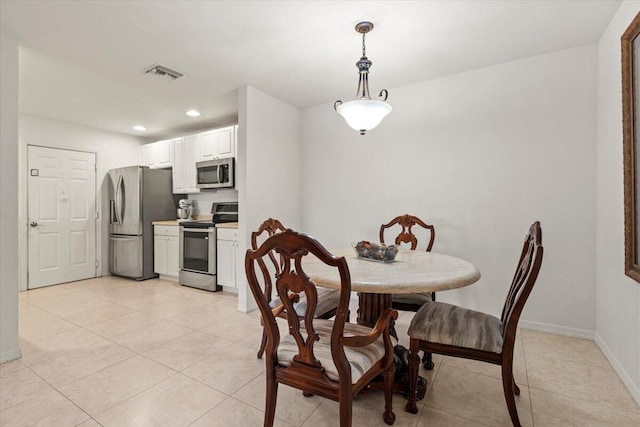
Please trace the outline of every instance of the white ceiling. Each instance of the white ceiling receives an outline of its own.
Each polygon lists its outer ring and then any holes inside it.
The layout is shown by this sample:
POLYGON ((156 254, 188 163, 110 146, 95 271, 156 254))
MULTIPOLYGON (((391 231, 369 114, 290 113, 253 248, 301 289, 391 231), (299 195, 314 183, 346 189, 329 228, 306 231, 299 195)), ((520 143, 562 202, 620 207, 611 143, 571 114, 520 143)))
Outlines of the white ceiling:
POLYGON ((619 6, 621 1, 372 1, 366 2, 334 1, 3 1, 0 5, 1 29, 20 38, 20 112, 130 134, 157 138, 226 121, 237 114, 237 88, 248 84, 300 108, 354 97, 357 83, 356 62, 360 55, 361 41, 353 26, 359 21, 370 20, 376 27, 367 37, 367 55, 373 62, 370 78, 372 94, 383 88, 390 89, 389 102, 393 104, 393 88, 448 75, 598 41, 619 6), (141 73, 151 64, 161 64, 186 75, 173 83, 141 73), (193 119, 183 113, 192 107, 202 112, 201 118, 193 119), (131 129, 136 124, 146 125, 148 131, 142 134, 131 129))

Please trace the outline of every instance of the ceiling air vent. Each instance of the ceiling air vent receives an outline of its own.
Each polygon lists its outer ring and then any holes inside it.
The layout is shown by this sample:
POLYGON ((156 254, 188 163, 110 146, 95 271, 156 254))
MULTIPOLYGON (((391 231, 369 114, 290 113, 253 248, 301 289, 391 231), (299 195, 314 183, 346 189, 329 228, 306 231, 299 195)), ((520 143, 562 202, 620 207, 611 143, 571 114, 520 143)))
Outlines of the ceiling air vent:
POLYGON ((165 79, 171 81, 173 81, 183 76, 183 74, 165 67, 160 65, 153 65, 144 70, 144 74, 154 75, 165 79))

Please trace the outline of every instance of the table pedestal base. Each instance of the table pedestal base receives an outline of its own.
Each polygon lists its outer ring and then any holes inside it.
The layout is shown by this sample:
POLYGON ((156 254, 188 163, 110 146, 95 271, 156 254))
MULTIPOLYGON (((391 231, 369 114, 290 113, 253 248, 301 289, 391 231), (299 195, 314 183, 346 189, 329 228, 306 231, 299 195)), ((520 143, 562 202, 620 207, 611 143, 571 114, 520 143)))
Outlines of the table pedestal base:
MULTIPOLYGON (((394 362, 396 365, 396 371, 394 379, 393 392, 402 394, 404 397, 408 398, 409 394, 409 381, 408 368, 406 360, 408 351, 405 347, 399 345, 394 348, 395 358, 394 356, 394 362)), ((359 394, 365 393, 371 391, 384 391, 384 384, 383 377, 379 376, 360 391, 359 394)), ((416 400, 421 400, 425 397, 427 385, 427 381, 424 377, 418 376, 416 400)))
POLYGON ((359 301, 357 321, 358 324, 372 328, 374 327, 377 321, 386 308, 392 307, 392 297, 390 294, 358 293, 359 301))
MULTIPOLYGON (((373 328, 384 310, 392 306, 391 294, 358 293, 359 303, 357 324, 373 328)), ((409 394, 409 379, 407 358, 409 352, 405 347, 398 345, 394 349, 394 361, 396 368, 393 391, 402 394, 407 398, 409 394)), ((426 394, 427 380, 419 375, 417 387, 417 400, 422 400, 426 394)), ((384 388, 382 377, 378 377, 360 392, 383 390, 384 388)), ((392 335, 397 339, 395 328, 392 328, 392 335)))

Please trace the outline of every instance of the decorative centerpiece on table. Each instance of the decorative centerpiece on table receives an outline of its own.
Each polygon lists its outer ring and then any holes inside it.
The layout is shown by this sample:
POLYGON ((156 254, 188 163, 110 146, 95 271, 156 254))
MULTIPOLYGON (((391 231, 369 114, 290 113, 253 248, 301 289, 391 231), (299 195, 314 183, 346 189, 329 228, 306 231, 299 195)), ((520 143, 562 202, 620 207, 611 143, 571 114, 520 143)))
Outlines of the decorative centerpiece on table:
POLYGON ((398 252, 398 245, 387 245, 383 243, 378 243, 366 241, 359 241, 358 243, 352 244, 358 258, 366 260, 381 262, 393 262, 398 252))

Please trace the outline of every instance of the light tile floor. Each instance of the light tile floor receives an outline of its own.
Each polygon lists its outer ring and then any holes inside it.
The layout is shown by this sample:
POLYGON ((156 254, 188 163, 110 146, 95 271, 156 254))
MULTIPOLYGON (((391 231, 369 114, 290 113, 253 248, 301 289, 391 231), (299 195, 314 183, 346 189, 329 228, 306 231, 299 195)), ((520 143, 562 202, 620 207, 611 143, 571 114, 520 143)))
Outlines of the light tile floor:
MULTIPOLYGON (((236 311, 236 298, 234 294, 202 292, 162 280, 136 282, 113 277, 104 277, 20 293, 20 343, 23 354, 22 359, 0 365, 0 425, 5 426, 196 426, 262 426, 265 388, 263 362, 255 357, 261 334, 258 312, 243 314, 236 311)), ((517 403, 521 420, 524 426, 640 426, 640 409, 595 344, 591 341, 521 330, 517 340, 515 377, 522 391, 517 403)), ((415 416, 404 411, 405 398, 394 395, 396 426, 511 426, 502 392, 500 369, 495 366, 467 360, 435 356, 436 369, 421 374, 429 379, 427 397, 419 403, 419 413, 415 416)), ((318 397, 304 398, 300 391, 280 385, 275 426, 338 426, 338 403, 318 397)), ((381 415, 384 405, 382 393, 369 393, 354 400, 353 426, 384 426, 381 415)), ((408 345, 406 331, 413 313, 401 313, 397 326, 401 344, 408 345)))

